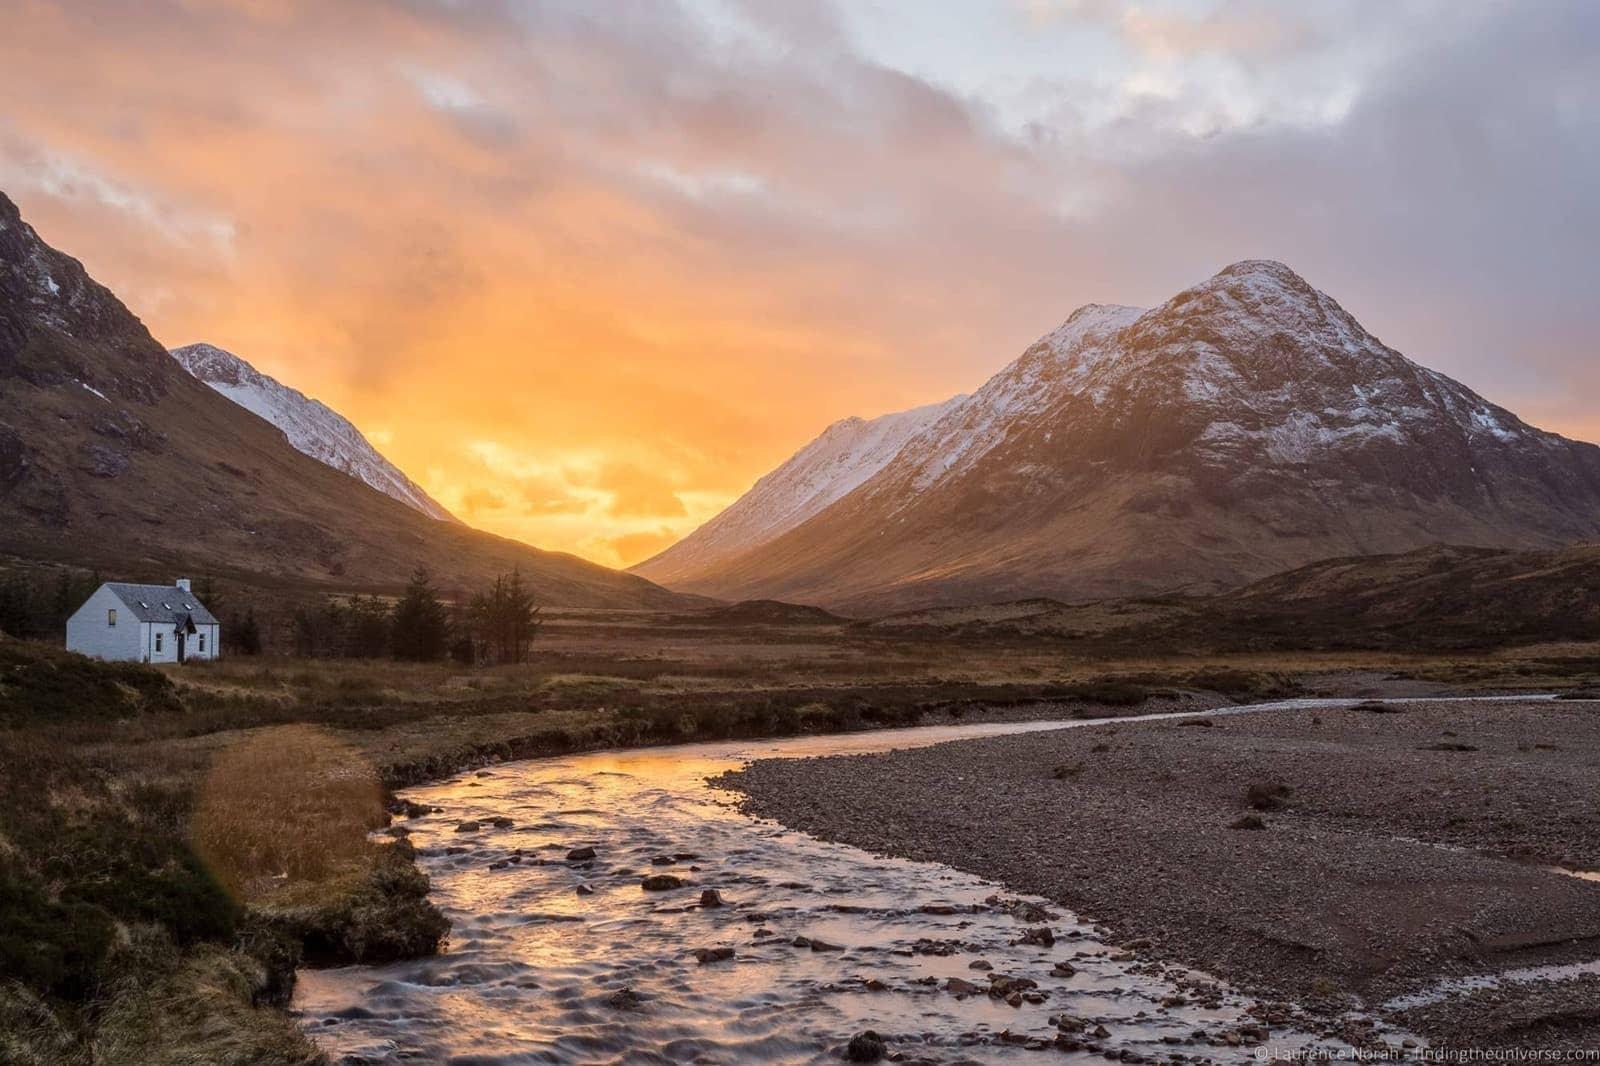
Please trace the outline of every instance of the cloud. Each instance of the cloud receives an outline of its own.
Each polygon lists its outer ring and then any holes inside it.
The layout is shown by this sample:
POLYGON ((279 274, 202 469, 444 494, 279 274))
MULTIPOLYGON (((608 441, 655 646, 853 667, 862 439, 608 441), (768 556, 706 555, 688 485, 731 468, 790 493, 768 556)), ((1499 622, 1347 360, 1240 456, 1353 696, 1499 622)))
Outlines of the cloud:
POLYGON ((474 487, 461 494, 459 507, 464 517, 474 518, 485 512, 499 511, 505 507, 505 499, 489 489, 474 487))
POLYGON ((610 538, 605 542, 605 546, 615 557, 619 565, 628 566, 642 561, 660 552, 677 540, 680 535, 667 526, 656 530, 625 534, 610 538))
POLYGON ((607 513, 616 518, 644 517, 673 518, 687 516, 687 509, 670 484, 656 471, 628 463, 611 463, 602 469, 593 484, 610 495, 607 513))
POLYGON ((1050 5, 892 7, 875 39, 852 7, 731 1, 672 5, 349 3, 83 2, 10 11, 0 47, 0 178, 47 239, 80 257, 170 344, 206 338, 243 354, 363 424, 391 430, 390 456, 447 504, 481 492, 478 520, 498 532, 615 563, 618 539, 682 534, 837 417, 880 413, 970 390, 1085 301, 1154 303, 1239 257, 1286 259, 1402 350, 1544 423, 1596 435, 1593 282, 1600 216, 1600 7, 1569 0, 1538 5, 1405 3, 1050 5), (956 28, 961 48, 920 33, 911 11, 956 28))
POLYGON ((560 477, 548 476, 534 476, 520 479, 517 484, 520 490, 522 504, 526 513, 533 515, 586 515, 596 510, 599 504, 593 497, 575 494, 575 487, 560 477))

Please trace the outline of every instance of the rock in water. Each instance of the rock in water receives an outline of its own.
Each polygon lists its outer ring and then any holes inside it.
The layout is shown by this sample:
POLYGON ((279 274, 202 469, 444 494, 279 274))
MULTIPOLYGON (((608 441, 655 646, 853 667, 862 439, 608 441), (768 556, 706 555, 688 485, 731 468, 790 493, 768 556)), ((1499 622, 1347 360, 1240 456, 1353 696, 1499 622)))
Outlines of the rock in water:
POLYGON ((642 888, 647 891, 665 891, 680 888, 684 883, 682 879, 673 875, 657 874, 645 878, 642 882, 642 888))
POLYGON ((869 1029, 851 1038, 845 1052, 846 1061, 854 1063, 875 1063, 881 1061, 888 1052, 887 1045, 880 1035, 869 1029))
POLYGON ((614 1009, 621 1010, 638 1010, 642 1004, 642 998, 630 988, 623 988, 611 994, 607 999, 607 1005, 614 1009))
POLYGON ((1021 937, 1012 943, 1017 945, 1054 946, 1055 938, 1053 931, 1047 926, 1026 929, 1021 937))

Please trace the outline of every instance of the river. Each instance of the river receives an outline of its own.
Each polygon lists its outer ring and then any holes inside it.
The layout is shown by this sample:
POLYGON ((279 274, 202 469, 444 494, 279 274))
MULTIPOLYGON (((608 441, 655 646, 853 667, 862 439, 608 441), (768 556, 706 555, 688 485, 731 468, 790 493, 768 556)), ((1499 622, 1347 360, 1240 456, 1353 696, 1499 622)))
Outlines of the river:
MULTIPOLYGON (((1252 1061, 1255 1052, 1191 1041, 1198 1030, 1214 1036, 1251 1027, 1250 1001, 1224 988, 1196 993, 1195 976, 1138 963, 1104 941, 1092 926, 1054 905, 1049 920, 1018 913, 1001 887, 940 865, 885 859, 749 818, 705 779, 753 759, 872 752, 976 737, 1094 724, 1072 721, 983 724, 615 751, 503 764, 407 792, 407 798, 443 811, 406 822, 433 887, 432 898, 454 925, 446 950, 436 957, 379 966, 302 971, 293 1006, 303 1025, 335 1059, 350 1062, 558 1063, 834 1063, 850 1035, 872 1028, 912 1062, 1036 1061, 1022 1041, 1053 1039, 1062 1013, 1084 1021, 1075 1036, 1109 1056, 1164 1062, 1173 1054, 1215 1061, 1252 1061), (987 994, 991 973, 1036 981, 1017 1006, 987 994), (684 888, 646 892, 641 881, 654 873, 682 878, 684 888), (1050 928, 1055 944, 1020 943, 1027 929, 1050 928), (732 948, 733 958, 702 963, 695 950, 732 948), (974 995, 947 991, 952 977, 984 989, 974 995), (699 906, 705 888, 717 889, 726 906, 699 906), (569 850, 592 846, 593 861, 568 862, 569 850), (479 821, 479 831, 459 832, 462 821, 479 821)), ((1273 1026, 1273 1051, 1340 1044, 1273 1026)))

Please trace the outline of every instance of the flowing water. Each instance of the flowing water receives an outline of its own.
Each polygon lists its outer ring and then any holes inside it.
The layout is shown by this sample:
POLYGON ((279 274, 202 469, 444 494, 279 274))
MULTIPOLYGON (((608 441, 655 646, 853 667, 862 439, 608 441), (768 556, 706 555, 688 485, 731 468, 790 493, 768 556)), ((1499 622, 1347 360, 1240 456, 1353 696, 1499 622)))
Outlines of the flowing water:
MULTIPOLYGON (((1075 721, 974 725, 620 751, 505 764, 405 793, 443 811, 406 822, 433 885, 432 898, 454 925, 446 950, 437 957, 387 965, 302 971, 294 1005, 302 1023, 335 1058, 350 1062, 563 1063, 784 1063, 834 1061, 850 1035, 872 1028, 910 1060, 992 1062, 1037 1059, 1022 1041, 1053 1039, 1061 1013, 1088 1020, 1076 1036, 1103 1053, 1164 1061, 1174 1053, 1216 1061, 1251 1061, 1255 1052, 1190 1039, 1252 1032, 1250 1002, 1201 976, 1139 963, 1104 942, 1093 927, 1055 906, 1050 920, 1018 913, 999 886, 940 865, 881 858, 747 817, 704 779, 753 759, 870 752, 981 736, 1096 724, 1075 721), (987 994, 990 972, 1036 981, 1016 1006, 987 994), (663 872, 686 880, 682 888, 645 892, 642 879, 663 872), (1055 944, 1020 943, 1027 929, 1051 928, 1055 944), (701 962, 695 950, 732 947, 731 959, 701 962), (704 888, 718 889, 727 905, 700 907, 704 888), (946 989, 951 977, 982 988, 966 995, 946 989), (593 846, 593 861, 568 862, 568 851, 593 846), (477 832, 456 831, 463 820, 481 821, 477 832)), ((1340 1047, 1335 1041, 1272 1026, 1272 1050, 1340 1047)), ((1348 704, 1344 701, 1290 701, 1222 712, 1348 704)))

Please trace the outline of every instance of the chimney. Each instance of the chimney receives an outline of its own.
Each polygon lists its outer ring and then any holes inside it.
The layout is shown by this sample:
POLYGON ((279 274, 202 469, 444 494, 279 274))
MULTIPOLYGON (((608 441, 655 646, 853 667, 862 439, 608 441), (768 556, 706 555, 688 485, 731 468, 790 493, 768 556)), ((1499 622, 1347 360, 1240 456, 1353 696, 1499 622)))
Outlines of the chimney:
POLYGON ((191 583, 189 578, 180 578, 175 581, 176 586, 186 592, 191 591, 191 583))

